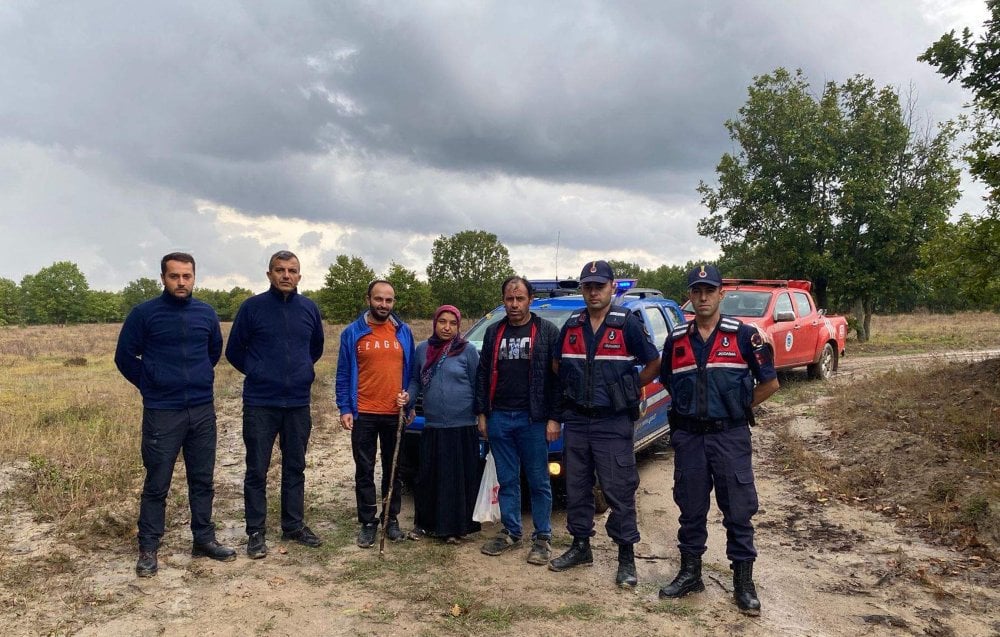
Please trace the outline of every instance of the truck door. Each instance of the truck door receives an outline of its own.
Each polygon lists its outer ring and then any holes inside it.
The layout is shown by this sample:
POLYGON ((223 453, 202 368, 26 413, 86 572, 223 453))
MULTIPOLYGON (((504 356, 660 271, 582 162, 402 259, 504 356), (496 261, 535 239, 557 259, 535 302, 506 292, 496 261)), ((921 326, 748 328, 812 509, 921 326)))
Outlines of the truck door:
POLYGON ((797 317, 795 331, 795 340, 792 350, 796 363, 811 363, 814 359, 817 351, 818 335, 821 325, 821 319, 813 307, 809 295, 804 292, 794 291, 792 293, 797 317))
POLYGON ((775 366, 780 368, 795 364, 794 351, 795 341, 800 337, 796 329, 797 318, 789 321, 778 321, 779 314, 788 313, 794 314, 794 309, 790 295, 786 292, 782 292, 777 295, 772 315, 773 325, 772 333, 774 352, 775 366))

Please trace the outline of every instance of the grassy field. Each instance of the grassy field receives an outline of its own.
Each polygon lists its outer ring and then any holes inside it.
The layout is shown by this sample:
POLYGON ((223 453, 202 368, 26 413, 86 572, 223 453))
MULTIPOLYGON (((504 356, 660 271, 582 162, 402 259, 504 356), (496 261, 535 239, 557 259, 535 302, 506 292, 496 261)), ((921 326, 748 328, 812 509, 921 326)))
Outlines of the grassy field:
POLYGON ((867 343, 860 343, 852 333, 847 344, 848 355, 883 355, 916 353, 960 349, 983 349, 1000 347, 1000 315, 986 312, 968 312, 946 315, 920 313, 900 315, 872 316, 871 337, 867 343))

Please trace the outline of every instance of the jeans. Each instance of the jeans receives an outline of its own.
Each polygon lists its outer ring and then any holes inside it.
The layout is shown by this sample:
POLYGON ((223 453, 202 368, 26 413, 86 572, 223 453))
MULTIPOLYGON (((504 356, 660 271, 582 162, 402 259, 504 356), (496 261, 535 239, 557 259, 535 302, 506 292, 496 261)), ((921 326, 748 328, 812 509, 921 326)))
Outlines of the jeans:
POLYGON ((246 449, 246 470, 244 484, 244 492, 247 534, 265 530, 267 509, 266 484, 275 438, 278 438, 282 456, 281 481, 281 527, 284 532, 296 532, 304 526, 304 485, 305 455, 311 431, 310 406, 287 408, 253 406, 243 405, 243 437, 246 449))
MULTIPOLYGON (((398 415, 361 414, 355 419, 351 435, 352 450, 356 467, 355 480, 358 520, 363 525, 377 524, 381 518, 376 516, 378 509, 374 477, 377 447, 381 448, 381 491, 383 498, 388 494, 390 478, 398 428, 398 415)), ((398 471, 392 489, 392 499, 389 505, 388 519, 396 519, 401 509, 401 482, 398 471)), ((383 517, 385 512, 383 503, 383 517)))
POLYGON ((506 411, 494 410, 488 418, 488 439, 495 460, 498 480, 500 487, 498 496, 503 527, 513 536, 522 537, 520 472, 523 467, 530 492, 532 520, 534 527, 533 537, 551 538, 551 528, 552 491, 548 472, 548 444, 545 437, 545 423, 531 422, 529 411, 506 411))
POLYGON ((189 504, 191 512, 190 526, 195 543, 202 544, 215 540, 214 526, 211 520, 214 495, 213 479, 216 449, 216 417, 213 402, 179 410, 143 409, 141 454, 146 473, 140 504, 138 527, 138 539, 140 551, 157 551, 164 531, 166 500, 178 454, 182 449, 187 477, 189 504))

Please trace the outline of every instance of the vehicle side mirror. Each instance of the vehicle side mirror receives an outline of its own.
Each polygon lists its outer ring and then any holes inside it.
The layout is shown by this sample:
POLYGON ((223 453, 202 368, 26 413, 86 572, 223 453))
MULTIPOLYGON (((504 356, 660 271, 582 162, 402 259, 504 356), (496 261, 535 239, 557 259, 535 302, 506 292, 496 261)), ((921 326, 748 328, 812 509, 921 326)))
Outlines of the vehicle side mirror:
POLYGON ((783 311, 778 311, 775 318, 776 322, 789 322, 795 320, 795 316, 793 311, 789 310, 783 311))

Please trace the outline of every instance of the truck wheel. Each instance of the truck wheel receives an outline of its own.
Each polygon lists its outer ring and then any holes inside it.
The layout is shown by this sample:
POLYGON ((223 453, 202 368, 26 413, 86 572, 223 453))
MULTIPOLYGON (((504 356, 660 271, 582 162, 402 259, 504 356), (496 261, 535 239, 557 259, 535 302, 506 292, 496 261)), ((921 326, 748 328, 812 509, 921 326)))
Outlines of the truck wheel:
POLYGON ((827 342, 823 349, 818 362, 810 365, 807 368, 808 377, 820 380, 828 380, 832 374, 835 364, 835 354, 832 346, 827 342))

